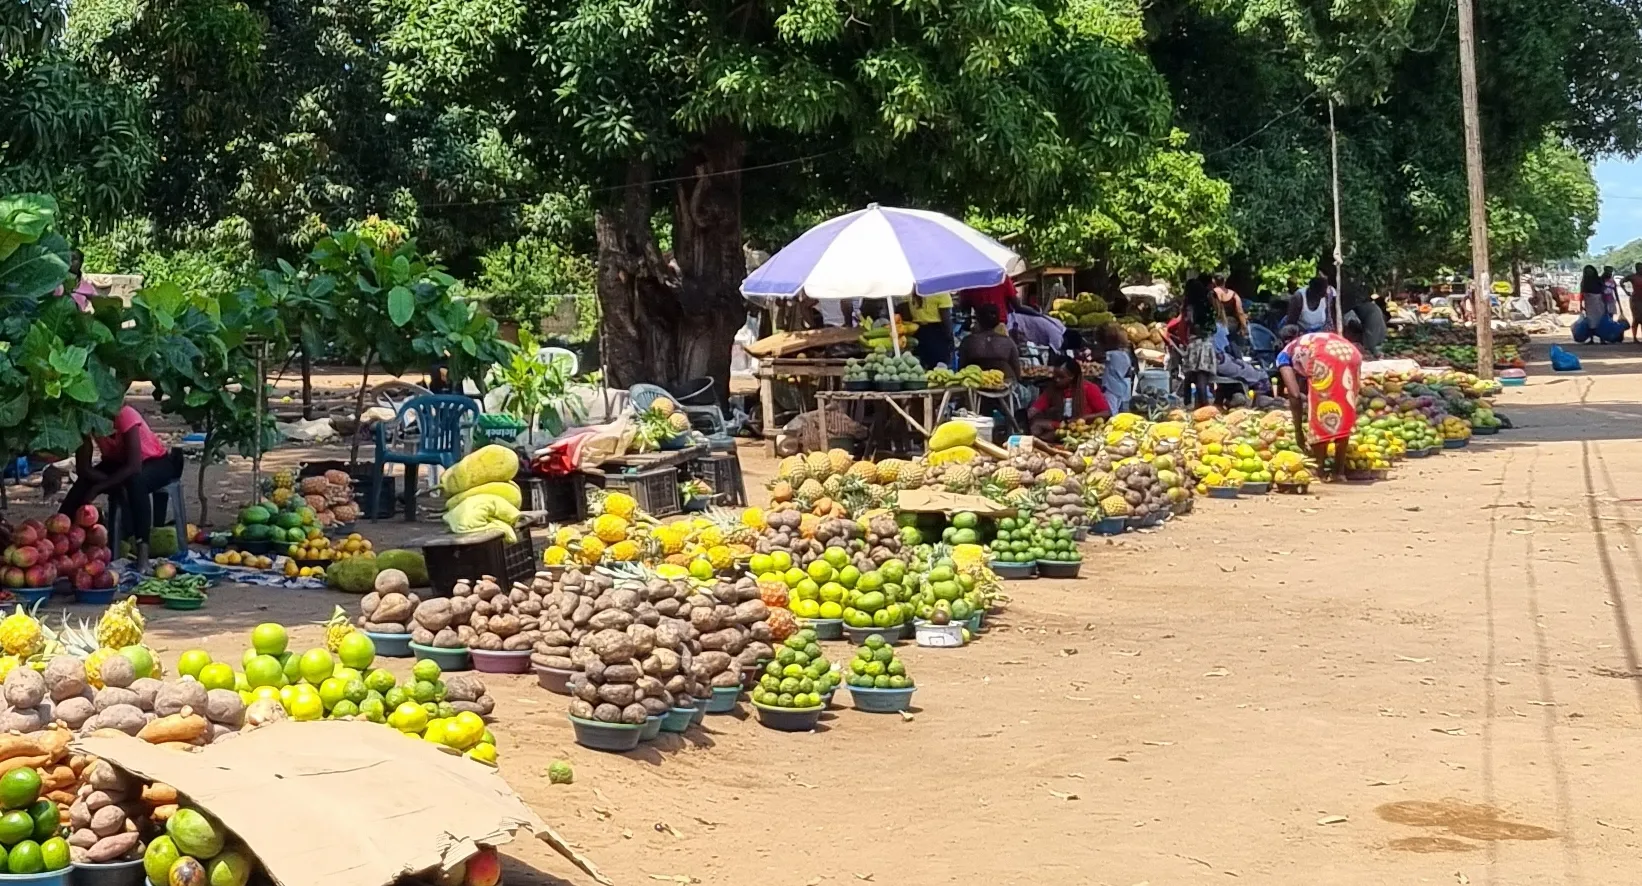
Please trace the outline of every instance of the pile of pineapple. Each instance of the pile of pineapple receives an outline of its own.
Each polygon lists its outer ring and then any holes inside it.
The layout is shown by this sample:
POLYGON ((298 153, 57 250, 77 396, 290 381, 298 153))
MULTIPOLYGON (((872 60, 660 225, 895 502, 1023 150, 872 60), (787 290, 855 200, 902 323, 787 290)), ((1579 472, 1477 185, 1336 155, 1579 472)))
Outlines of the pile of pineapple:
MULTIPOLYGON (((138 609, 135 597, 128 597, 107 607, 94 626, 84 619, 72 626, 65 615, 59 629, 53 629, 31 612, 20 606, 0 621, 0 679, 17 667, 24 666, 43 671, 51 658, 66 654, 82 659, 85 663, 88 681, 93 687, 102 688, 101 663, 124 649, 143 646, 145 619, 138 609)), ((147 650, 153 662, 153 677, 163 677, 158 656, 147 650)))
POLYGON ((619 491, 590 500, 591 519, 581 525, 554 527, 552 542, 543 555, 546 565, 661 564, 690 568, 697 559, 705 561, 715 573, 729 569, 738 561, 751 555, 755 533, 763 528, 763 510, 751 507, 738 513, 715 508, 702 515, 661 523, 638 507, 634 497, 619 491))

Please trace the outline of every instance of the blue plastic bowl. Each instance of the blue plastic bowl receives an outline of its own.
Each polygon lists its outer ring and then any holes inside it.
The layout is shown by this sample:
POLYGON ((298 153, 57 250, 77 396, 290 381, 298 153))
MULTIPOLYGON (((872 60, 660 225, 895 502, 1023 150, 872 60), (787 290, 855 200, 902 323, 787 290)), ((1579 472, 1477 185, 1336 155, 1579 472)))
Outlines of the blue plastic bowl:
POLYGON ((645 724, 641 729, 639 738, 640 742, 649 741, 654 739, 659 735, 664 718, 663 716, 652 716, 647 719, 645 724))
POLYGON ((705 713, 716 714, 723 714, 735 711, 742 691, 741 687, 739 685, 732 687, 713 687, 711 698, 705 702, 705 713))
POLYGON ((380 633, 365 631, 364 634, 372 641, 376 654, 383 657, 398 658, 413 657, 411 646, 411 634, 380 633))
POLYGON ((1010 580, 1022 580, 1034 578, 1036 574, 1036 566, 1034 562, 1009 562, 993 561, 988 564, 989 568, 1001 579, 1010 580))
POLYGON ((972 634, 980 633, 983 619, 983 615, 979 612, 975 612, 966 620, 966 625, 972 634))
POLYGON ((1107 517, 1095 523, 1092 530, 1097 534, 1104 536, 1114 536, 1122 534, 1126 528, 1126 519, 1119 517, 1107 517))
POLYGON ((1461 439, 1447 439, 1443 441, 1443 449, 1458 449, 1466 447, 1469 443, 1469 438, 1461 439))
POLYGON ((576 743, 592 749, 616 752, 630 751, 637 747, 644 726, 624 723, 608 723, 586 720, 567 715, 572 724, 576 743))
POLYGON ((10 590, 17 602, 26 605, 32 605, 40 601, 48 599, 54 591, 50 586, 43 588, 15 588, 10 590))
POLYGON ((1245 495, 1264 495, 1269 493, 1271 484, 1262 482, 1245 482, 1241 488, 1241 493, 1245 495))
POLYGON ((444 672, 465 671, 471 668, 469 651, 466 647, 452 649, 432 647, 410 642, 409 645, 416 659, 434 661, 444 672))
POLYGON ((1524 386, 1526 383, 1526 377, 1513 378, 1511 377, 1502 377, 1497 380, 1503 386, 1524 386))
POLYGON ((1208 488, 1208 494, 1210 498, 1225 499, 1234 499, 1238 497, 1240 493, 1240 488, 1233 486, 1217 486, 1208 488))
POLYGON ((697 708, 693 707, 673 707, 662 719, 660 730, 673 733, 684 733, 691 724, 697 708))
MULTIPOLYGON (((59 870, 34 874, 0 874, 0 883, 13 884, 27 884, 27 886, 66 886, 73 869, 73 865, 59 870)), ((141 869, 139 859, 139 874, 141 869)))
POLYGON ((691 720, 692 725, 700 725, 704 720, 708 702, 706 699, 697 700, 691 720))
POLYGON ((75 592, 76 602, 80 604, 105 606, 111 604, 118 589, 85 590, 79 590, 75 592))
POLYGON ((1432 453, 1431 449, 1426 448, 1424 449, 1413 449, 1405 451, 1405 455, 1410 458, 1424 458, 1429 457, 1432 453))
POLYGON ((915 687, 909 687, 902 689, 883 689, 856 687, 845 684, 851 695, 852 702, 855 709, 869 713, 899 713, 910 707, 915 687))
POLYGON ((753 703, 761 724, 774 730, 789 732, 804 732, 813 731, 818 724, 821 715, 825 709, 825 705, 799 709, 772 707, 753 703))
POLYGON ((854 627, 846 625, 844 631, 852 644, 858 646, 864 644, 870 636, 878 635, 888 644, 893 645, 903 638, 903 625, 898 624, 884 627, 854 627))

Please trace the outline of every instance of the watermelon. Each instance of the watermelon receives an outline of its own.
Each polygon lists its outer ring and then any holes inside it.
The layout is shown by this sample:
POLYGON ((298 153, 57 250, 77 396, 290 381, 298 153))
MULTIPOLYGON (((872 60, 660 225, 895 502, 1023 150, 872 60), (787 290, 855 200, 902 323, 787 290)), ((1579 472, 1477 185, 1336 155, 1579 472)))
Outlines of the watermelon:
POLYGON ((302 519, 299 513, 289 511, 284 511, 273 516, 272 521, 274 525, 282 529, 290 530, 302 526, 302 519))
POLYGON ((249 526, 253 524, 266 524, 272 517, 270 510, 259 505, 253 505, 245 508, 240 512, 238 522, 249 526))

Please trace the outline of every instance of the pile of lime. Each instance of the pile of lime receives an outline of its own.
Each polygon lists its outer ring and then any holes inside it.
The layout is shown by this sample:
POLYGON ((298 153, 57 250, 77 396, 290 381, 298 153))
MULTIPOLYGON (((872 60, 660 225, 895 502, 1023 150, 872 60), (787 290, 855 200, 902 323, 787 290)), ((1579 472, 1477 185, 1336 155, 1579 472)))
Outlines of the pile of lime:
POLYGON ((1026 564, 1034 562, 1042 556, 1043 552, 1035 547, 1034 543, 1039 536, 1039 528, 1036 520, 1029 518, 1017 518, 1012 517, 998 519, 996 533, 990 545, 992 561, 1008 564, 1026 564))
POLYGON ((802 629, 787 638, 775 651, 775 658, 767 663, 751 696, 753 703, 769 707, 795 709, 808 709, 821 706, 825 695, 835 688, 840 680, 824 657, 813 629, 802 629))
POLYGON ((64 869, 70 865, 70 849, 61 832, 59 808, 55 802, 41 798, 42 781, 37 769, 27 766, 9 770, 0 779, 0 842, 0 874, 36 874, 64 869))
POLYGON ((942 532, 942 542, 950 545, 967 544, 978 544, 980 540, 980 522, 978 517, 975 513, 966 511, 953 514, 949 524, 942 532))
POLYGON ((1035 555, 1034 559, 1056 562, 1078 562, 1082 560, 1074 539, 1074 527, 1058 515, 1037 526, 1033 534, 1030 546, 1035 555))
POLYGON ((850 662, 845 682, 853 688, 868 689, 911 689, 914 684, 892 646, 885 642, 881 637, 875 635, 867 638, 866 642, 858 648, 855 656, 850 662))

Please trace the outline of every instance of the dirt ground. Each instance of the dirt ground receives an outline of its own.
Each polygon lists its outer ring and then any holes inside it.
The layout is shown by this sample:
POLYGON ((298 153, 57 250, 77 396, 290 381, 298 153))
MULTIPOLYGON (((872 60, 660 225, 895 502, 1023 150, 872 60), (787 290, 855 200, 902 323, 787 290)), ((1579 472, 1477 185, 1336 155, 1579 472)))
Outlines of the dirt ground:
MULTIPOLYGON (((815 734, 775 734, 743 716, 721 716, 629 755, 606 755, 574 746, 561 700, 524 677, 493 677, 502 776, 616 883, 945 884, 956 882, 1106 884, 1332 883, 1597 884, 1631 882, 1642 824, 1634 740, 1642 720, 1642 665, 1630 607, 1642 607, 1642 497, 1631 495, 1642 476, 1642 351, 1628 346, 1583 350, 1585 373, 1558 377, 1538 363, 1527 386, 1503 394, 1499 406, 1520 428, 1456 454, 1401 465, 1389 483, 1323 490, 1312 497, 1200 502, 1196 513, 1156 531, 1087 545, 1084 579, 1011 584, 1009 609, 978 642, 961 650, 904 649, 919 689, 912 719, 834 710, 815 734), (549 786, 544 770, 556 758, 575 765, 575 785, 549 786)), ((333 593, 221 588, 200 614, 155 612, 148 635, 169 661, 192 645, 235 658, 251 624, 317 622, 346 597, 333 593)), ((592 883, 541 843, 510 845, 508 883, 592 883)), ((435 527, 370 526, 381 547, 435 527)), ((752 447, 742 450, 751 485, 772 467, 752 447)), ((318 627, 295 630, 299 645, 318 641, 318 627)))

